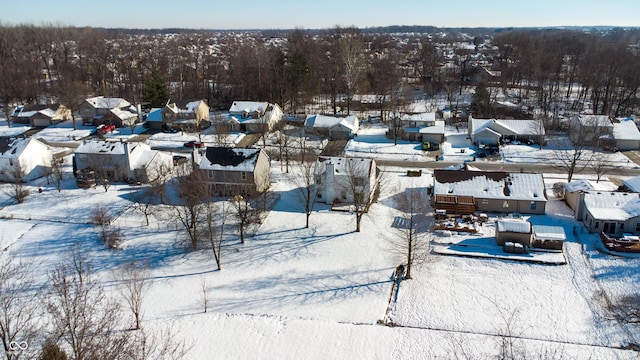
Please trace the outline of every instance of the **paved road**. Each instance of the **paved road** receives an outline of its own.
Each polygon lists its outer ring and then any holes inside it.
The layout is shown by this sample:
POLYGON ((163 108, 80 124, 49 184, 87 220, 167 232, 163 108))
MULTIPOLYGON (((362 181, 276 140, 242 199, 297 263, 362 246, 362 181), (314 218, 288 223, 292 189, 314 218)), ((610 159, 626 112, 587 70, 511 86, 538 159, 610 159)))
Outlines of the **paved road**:
MULTIPOLYGON (((523 164, 512 163, 476 161, 467 163, 470 165, 486 171, 498 171, 503 170, 509 172, 530 172, 543 173, 566 174, 567 172, 561 166, 546 164, 537 164, 525 163, 523 164)), ((377 164, 383 166, 394 166, 410 168, 420 168, 437 169, 459 164, 459 162, 427 161, 429 162, 376 159, 377 164)), ((604 176, 640 176, 640 167, 632 169, 626 168, 613 168, 607 172, 604 176)), ((575 174, 594 174, 591 169, 587 168, 579 172, 575 174)))

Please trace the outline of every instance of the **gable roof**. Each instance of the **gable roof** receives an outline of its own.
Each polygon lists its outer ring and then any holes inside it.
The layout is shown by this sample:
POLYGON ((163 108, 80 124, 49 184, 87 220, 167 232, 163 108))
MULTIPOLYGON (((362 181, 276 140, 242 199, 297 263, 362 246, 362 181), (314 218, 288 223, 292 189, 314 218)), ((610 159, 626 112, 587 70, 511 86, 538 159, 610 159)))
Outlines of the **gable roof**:
POLYGON ((573 119, 578 122, 581 126, 596 127, 602 127, 609 128, 613 126, 610 119, 608 115, 599 115, 581 114, 573 119))
POLYGON ((201 170, 215 170, 238 171, 253 171, 257 163, 261 150, 256 148, 240 148, 218 147, 207 147, 206 150, 205 155, 201 158, 199 166, 201 170))
POLYGON ((257 111, 262 113, 268 109, 269 103, 267 102, 242 101, 241 101, 234 101, 232 105, 229 110, 230 113, 241 113, 245 112, 251 113, 257 111))
POLYGON ((122 98, 106 98, 102 96, 95 97, 86 99, 86 102, 90 104, 93 107, 97 109, 105 109, 120 108, 129 107, 132 105, 128 101, 122 98))
POLYGON ((640 132, 634 121, 630 119, 625 119, 618 122, 613 122, 613 137, 617 140, 640 140, 640 132))
POLYGON ((451 170, 437 169, 434 172, 434 194, 443 195, 453 195, 472 196, 478 198, 514 200, 547 201, 546 196, 544 182, 542 174, 530 173, 516 173, 477 171, 451 170))
POLYGON ((374 168, 375 162, 373 159, 367 158, 356 158, 319 156, 314 170, 315 174, 322 174, 326 172, 329 167, 335 175, 346 175, 350 173, 359 176, 369 176, 374 168))
POLYGON ((76 148, 75 153, 86 154, 102 154, 121 155, 125 155, 125 144, 120 142, 108 141, 86 140, 76 148))
POLYGON ((497 231, 500 232, 525 233, 525 234, 530 233, 532 228, 530 223, 527 221, 519 219, 510 219, 501 219, 497 221, 497 231))
POLYGON ((632 178, 623 180, 623 184, 630 190, 633 192, 640 193, 640 176, 637 176, 632 178))
POLYGON ((541 120, 533 119, 482 119, 470 118, 470 125, 471 135, 476 135, 486 129, 490 129, 496 133, 502 135, 520 135, 527 136, 544 135, 546 130, 541 125, 541 120))
POLYGON ((39 143, 43 146, 47 146, 34 138, 18 138, 12 142, 7 144, 7 148, 3 149, 0 154, 0 158, 13 159, 17 159, 23 154, 25 150, 32 142, 39 143))
POLYGON ((584 202, 586 210, 597 220, 601 220, 624 221, 634 217, 640 216, 640 197, 637 193, 615 192, 599 192, 591 191, 584 194, 584 202))
POLYGON ((352 115, 344 117, 339 117, 324 115, 317 114, 315 115, 309 115, 306 119, 304 125, 305 127, 324 128, 330 128, 340 124, 352 130, 353 131, 357 130, 358 121, 357 117, 352 115))

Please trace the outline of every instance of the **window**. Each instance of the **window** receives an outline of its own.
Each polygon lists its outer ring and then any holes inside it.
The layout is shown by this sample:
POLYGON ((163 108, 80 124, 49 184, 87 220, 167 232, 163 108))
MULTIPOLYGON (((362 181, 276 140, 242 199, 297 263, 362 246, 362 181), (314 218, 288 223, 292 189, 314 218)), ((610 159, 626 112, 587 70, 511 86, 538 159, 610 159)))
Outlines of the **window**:
POLYGON ((208 177, 210 178, 214 178, 214 171, 212 170, 208 170, 208 177))
POLYGON ((487 199, 482 199, 482 203, 483 205, 487 205, 489 204, 489 200, 487 199))
POLYGON ((502 207, 505 208, 509 208, 509 203, 508 201, 504 201, 502 207))
POLYGON ((638 232, 640 232, 640 222, 636 223, 635 231, 638 232))
POLYGON ((596 229, 599 228, 599 223, 597 220, 595 223, 595 227, 596 229))
POLYGON ((530 209, 532 210, 536 210, 537 204, 535 201, 531 201, 530 205, 530 209))
POLYGON ((242 180, 246 180, 247 178, 247 173, 243 171, 241 173, 240 171, 240 176, 242 180))

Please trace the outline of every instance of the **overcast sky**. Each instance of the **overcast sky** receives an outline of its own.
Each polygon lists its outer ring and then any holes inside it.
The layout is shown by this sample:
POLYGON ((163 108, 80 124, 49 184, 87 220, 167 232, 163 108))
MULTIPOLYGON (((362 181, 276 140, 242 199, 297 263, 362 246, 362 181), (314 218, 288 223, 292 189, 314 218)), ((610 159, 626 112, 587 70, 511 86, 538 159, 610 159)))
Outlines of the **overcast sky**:
POLYGON ((11 5, 2 7, 0 18, 4 24, 44 24, 102 27, 145 28, 245 29, 286 29, 297 28, 312 29, 354 25, 360 28, 376 26, 399 25, 431 25, 441 27, 515 27, 607 25, 616 26, 640 26, 640 0, 493 0, 481 2, 476 0, 385 0, 317 0, 313 1, 297 0, 119 0, 90 1, 84 0, 0 0, 0 3, 11 1, 11 5))

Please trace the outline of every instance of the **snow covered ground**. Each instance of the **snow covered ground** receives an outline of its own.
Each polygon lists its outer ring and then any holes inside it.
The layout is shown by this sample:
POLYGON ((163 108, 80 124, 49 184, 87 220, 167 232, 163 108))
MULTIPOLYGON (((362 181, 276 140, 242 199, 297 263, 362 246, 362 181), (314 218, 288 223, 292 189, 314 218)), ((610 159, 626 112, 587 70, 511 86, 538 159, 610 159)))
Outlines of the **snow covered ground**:
MULTIPOLYGON (((170 326, 189 348, 187 359, 432 359, 478 359, 497 358, 505 343, 512 345, 520 358, 637 359, 639 353, 619 348, 631 342, 640 343, 639 329, 623 326, 609 318, 602 300, 603 293, 611 298, 636 292, 640 284, 640 258, 611 256, 596 250, 597 236, 584 232, 564 203, 551 198, 546 215, 529 218, 535 224, 562 225, 567 235, 564 254, 566 265, 548 265, 501 258, 501 248, 470 242, 469 250, 486 253, 482 258, 432 253, 427 262, 412 271, 414 279, 403 281, 388 316, 395 326, 378 325, 385 316, 395 267, 404 260, 392 251, 393 217, 399 215, 393 196, 406 187, 425 187, 432 178, 426 174, 418 178, 407 177, 404 168, 383 168, 386 182, 379 200, 362 220, 362 232, 355 232, 355 215, 331 211, 326 205, 316 204, 307 230, 304 213, 293 178, 274 161, 272 167, 273 191, 280 199, 254 236, 241 245, 235 230, 230 230, 223 246, 222 270, 217 272, 211 249, 188 250, 170 212, 152 219, 150 226, 144 226, 143 215, 132 208, 132 201, 141 188, 124 184, 113 185, 106 193, 103 188, 77 189, 69 170, 61 194, 43 180, 28 185, 32 193, 23 204, 14 204, 7 193, 8 185, 0 184, 0 256, 14 256, 31 264, 34 278, 42 285, 47 284, 46 272, 67 258, 71 247, 79 241, 110 294, 116 296, 112 270, 133 260, 149 264, 151 286, 145 298, 143 327, 152 330, 170 326), (118 220, 125 242, 122 250, 108 250, 99 241, 99 228, 88 224, 90 208, 105 206, 118 220), (208 312, 204 313, 201 301, 203 281, 211 297, 208 312)), ((417 143, 403 142, 396 146, 381 141, 379 129, 366 129, 348 144, 347 155, 369 153, 397 158, 425 159, 417 143)), ((462 136, 449 128, 450 150, 443 148, 444 156, 463 156, 459 149, 471 149, 462 136)), ((165 140, 162 134, 150 141, 184 142, 173 135, 165 140)), ((431 238, 433 247, 440 246, 441 239, 431 238)), ((550 188, 555 179, 549 177, 546 186, 550 188)), ((466 240, 458 234, 455 241, 466 240)))

